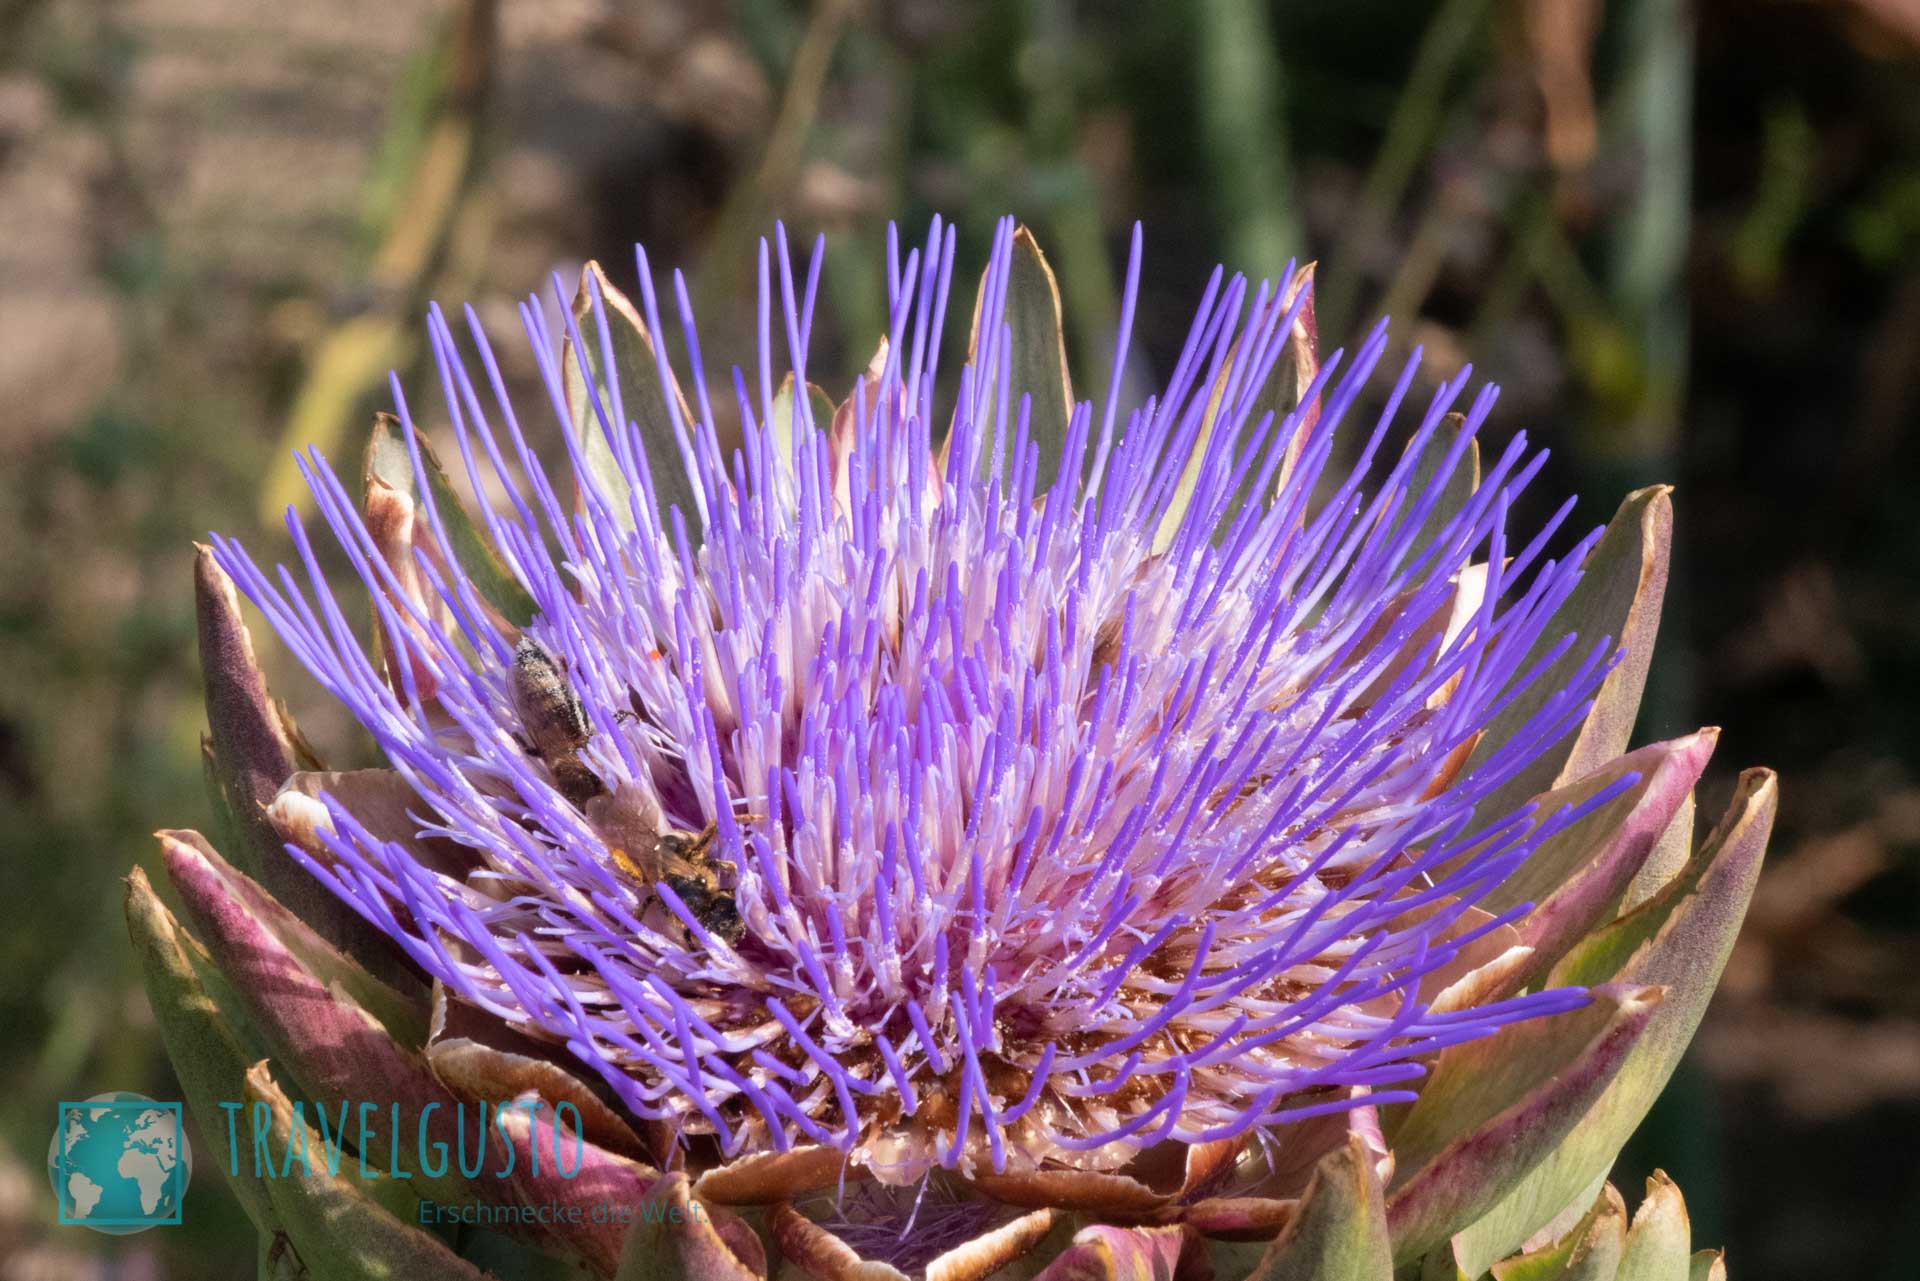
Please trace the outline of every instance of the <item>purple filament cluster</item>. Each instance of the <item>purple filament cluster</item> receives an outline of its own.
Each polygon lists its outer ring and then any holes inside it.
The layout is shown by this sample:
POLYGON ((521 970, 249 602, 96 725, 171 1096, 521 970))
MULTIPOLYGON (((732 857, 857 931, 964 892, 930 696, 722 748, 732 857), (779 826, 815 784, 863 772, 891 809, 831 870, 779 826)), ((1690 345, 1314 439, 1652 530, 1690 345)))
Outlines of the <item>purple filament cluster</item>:
MULTIPOLYGON (((759 366, 732 374, 739 446, 723 449, 683 278, 672 276, 692 402, 666 394, 674 445, 664 456, 630 411, 643 389, 591 377, 587 432, 564 430, 573 475, 556 483, 537 461, 473 311, 461 337, 436 307, 428 320, 451 436, 478 504, 478 524, 537 611, 526 629, 562 660, 594 730, 579 756, 606 788, 690 832, 714 823, 712 862, 745 927, 729 944, 672 888, 619 875, 604 832, 526 748, 509 683, 517 637, 456 551, 452 517, 425 486, 410 560, 394 567, 317 450, 302 459, 321 516, 370 593, 392 662, 368 654, 291 511, 298 567, 264 572, 235 541, 215 536, 218 561, 324 687, 348 706, 416 794, 411 838, 374 832, 331 797, 327 861, 294 854, 456 996, 569 1050, 635 1114, 714 1138, 726 1154, 826 1143, 897 1183, 936 1168, 1019 1170, 1045 1162, 1110 1167, 1149 1144, 1231 1138, 1367 1100, 1405 1099, 1421 1055, 1585 1000, 1559 990, 1438 1014, 1422 985, 1495 923, 1465 913, 1549 836, 1613 793, 1550 819, 1475 812, 1488 795, 1581 721, 1614 656, 1610 639, 1550 633, 1594 536, 1557 561, 1545 549, 1571 503, 1525 545, 1509 545, 1508 504, 1545 461, 1516 436, 1457 513, 1429 521, 1496 394, 1482 388, 1456 441, 1436 436, 1471 372, 1441 384, 1411 432, 1389 436, 1419 358, 1400 369, 1346 476, 1328 473, 1336 433, 1387 350, 1385 325, 1321 367, 1303 403, 1324 407, 1286 459, 1306 417, 1255 412, 1305 298, 1214 271, 1163 391, 1135 407, 1118 404, 1141 263, 1135 229, 1116 356, 1102 401, 1077 404, 1061 441, 1036 440, 1006 317, 1015 228, 998 226, 970 363, 948 413, 934 404, 956 235, 937 219, 923 248, 889 247, 890 333, 834 423, 816 421, 803 387, 822 248, 797 265, 783 235, 759 247, 759 366), (1476 734, 1571 649, 1534 716, 1448 781, 1476 734), (618 470, 594 465, 586 438, 597 431, 618 470)), ((535 297, 520 308, 556 416, 568 422, 563 350, 614 366, 608 303, 596 288, 582 327, 556 279, 563 335, 535 297)), ((645 251, 638 254, 641 311, 652 335, 665 332, 645 251)), ((397 379, 393 390, 418 475, 424 462, 397 379)), ((655 376, 674 379, 662 341, 655 376)))

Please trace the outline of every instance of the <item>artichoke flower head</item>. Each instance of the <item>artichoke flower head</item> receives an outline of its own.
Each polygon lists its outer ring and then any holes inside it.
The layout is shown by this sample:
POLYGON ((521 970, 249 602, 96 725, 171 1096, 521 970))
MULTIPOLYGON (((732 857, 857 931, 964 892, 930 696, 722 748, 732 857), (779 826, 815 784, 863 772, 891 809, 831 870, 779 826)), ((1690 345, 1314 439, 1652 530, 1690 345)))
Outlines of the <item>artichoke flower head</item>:
MULTIPOLYGON (((1053 274, 1025 228, 998 225, 957 380, 940 378, 957 234, 936 219, 923 246, 887 256, 889 330, 850 386, 806 366, 821 259, 761 244, 758 366, 709 380, 683 280, 673 275, 682 384, 644 251, 636 306, 598 269, 519 310, 557 428, 545 437, 519 417, 477 318, 427 320, 458 486, 426 443, 399 385, 372 435, 358 497, 317 450, 300 459, 320 520, 359 580, 337 595, 302 521, 288 513, 298 563, 270 570, 220 534, 199 560, 213 781, 231 864, 195 833, 162 834, 187 919, 175 922, 136 876, 129 916, 188 1099, 390 1099, 428 1133, 580 1162, 522 1160, 499 1188, 449 1169, 413 1185, 412 1196, 642 1206, 637 1219, 513 1231, 586 1275, 714 1277, 1380 1277, 1424 1259, 1476 1277, 1517 1249, 1683 1269, 1689 1246, 1678 1192, 1661 1182, 1631 1220, 1604 1175, 1690 1037, 1742 914, 1773 812, 1770 776, 1744 778, 1730 815, 1694 850, 1692 793, 1715 732, 1626 750, 1659 616, 1671 515, 1664 488, 1631 495, 1614 521, 1553 554, 1571 501, 1538 530, 1511 531, 1508 510, 1545 461, 1518 433, 1483 467, 1476 438, 1495 401, 1465 370, 1417 397, 1416 356, 1387 372, 1384 323, 1350 354, 1318 352, 1309 268, 1259 286, 1215 270, 1163 389, 1136 405, 1121 395, 1141 260, 1136 229, 1112 371, 1085 399, 1070 377, 1053 274), (239 596, 377 742, 386 768, 327 772, 265 691, 239 611, 239 596), (475 1130, 463 1102, 566 1103, 563 1128, 516 1109, 475 1130), (1353 424, 1377 372, 1385 407, 1353 424), (566 466, 545 468, 533 445, 558 439, 566 466)), ((248 1213, 310 1274, 417 1256, 460 1276, 470 1245, 337 1178, 240 1183, 248 1213)))

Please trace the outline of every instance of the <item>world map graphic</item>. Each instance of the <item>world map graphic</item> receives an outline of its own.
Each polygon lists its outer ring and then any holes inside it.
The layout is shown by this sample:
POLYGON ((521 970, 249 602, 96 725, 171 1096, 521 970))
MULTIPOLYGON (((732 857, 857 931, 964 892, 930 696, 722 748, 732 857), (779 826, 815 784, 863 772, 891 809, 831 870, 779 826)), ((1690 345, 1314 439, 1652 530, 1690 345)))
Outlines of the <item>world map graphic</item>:
POLYGON ((181 1130, 179 1107, 129 1092, 110 1092, 76 1103, 62 1105, 60 1125, 49 1148, 48 1173, 60 1205, 61 1219, 112 1234, 128 1234, 161 1224, 180 1222, 181 1203, 191 1171, 191 1151, 181 1130))

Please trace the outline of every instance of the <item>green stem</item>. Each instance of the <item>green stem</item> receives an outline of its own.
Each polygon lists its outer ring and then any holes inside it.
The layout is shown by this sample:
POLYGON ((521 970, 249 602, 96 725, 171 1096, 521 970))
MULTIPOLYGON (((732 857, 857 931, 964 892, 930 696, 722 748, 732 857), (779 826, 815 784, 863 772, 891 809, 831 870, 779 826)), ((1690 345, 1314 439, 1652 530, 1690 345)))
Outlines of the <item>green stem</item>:
MULTIPOLYGON (((1689 359, 1688 322, 1684 274, 1691 223, 1691 120, 1694 44, 1688 0, 1642 0, 1627 7, 1622 28, 1622 70, 1610 123, 1619 131, 1618 145, 1631 150, 1639 160, 1641 181, 1635 199, 1619 220, 1609 255, 1607 286, 1617 317, 1636 337, 1643 358, 1644 384, 1628 431, 1606 450, 1618 463, 1669 469, 1677 451, 1678 427, 1689 359)), ((1654 478, 1649 473, 1632 478, 1636 484, 1654 478)))
POLYGON ((1283 70, 1265 8, 1255 0, 1203 0, 1194 10, 1198 29, 1196 53, 1201 138, 1215 194, 1215 206, 1231 265, 1257 279, 1278 280, 1289 257, 1305 257, 1305 240, 1295 213, 1282 103, 1283 70))

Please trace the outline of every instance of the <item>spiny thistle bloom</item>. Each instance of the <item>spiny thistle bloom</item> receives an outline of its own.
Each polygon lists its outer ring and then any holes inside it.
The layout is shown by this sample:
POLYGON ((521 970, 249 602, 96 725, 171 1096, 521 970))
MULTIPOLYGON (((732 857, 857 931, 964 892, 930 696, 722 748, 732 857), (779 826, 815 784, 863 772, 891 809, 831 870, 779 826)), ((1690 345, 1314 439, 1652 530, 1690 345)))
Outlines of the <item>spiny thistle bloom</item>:
MULTIPOLYGON (((956 235, 936 219, 924 248, 888 254, 889 333, 839 406, 812 384, 807 361, 822 251, 797 271, 784 239, 759 251, 759 362, 716 404, 682 278, 672 277, 692 402, 679 390, 645 253, 637 309, 590 267, 578 296, 519 309, 556 426, 537 431, 510 402, 495 353, 470 309, 459 333, 436 308, 428 322, 444 413, 475 501, 464 504, 439 471, 401 391, 369 454, 364 511, 317 450, 301 460, 320 517, 361 581, 337 597, 305 526, 288 514, 299 566, 270 571, 217 535, 212 559, 376 741, 392 772, 296 775, 266 811, 289 854, 437 984, 431 1059, 464 1020, 505 1029, 549 1098, 573 1072, 656 1143, 652 1159, 714 1169, 775 1153, 826 1153, 807 1187, 851 1175, 906 1189, 972 1187, 1020 1207, 1087 1206, 1157 1222, 1229 1221, 1270 1234, 1288 1218, 1244 1209, 1325 1154, 1360 1141, 1370 1181, 1394 1177, 1379 1118, 1422 1094, 1422 1076, 1480 1043, 1529 1046, 1528 1026, 1575 1028, 1564 1059, 1512 1058, 1457 1070, 1538 1103, 1507 1140, 1486 1140, 1500 1109, 1455 1099, 1466 1169, 1504 1144, 1533 1164, 1604 1090, 1661 998, 1657 972, 1567 964, 1588 932, 1679 874, 1647 866, 1705 762, 1710 733, 1621 757, 1644 669, 1651 548, 1652 490, 1625 525, 1626 589, 1597 610, 1580 595, 1603 531, 1548 555, 1571 503, 1535 532, 1509 531, 1509 509, 1544 461, 1516 434, 1481 476, 1475 437, 1495 400, 1465 369, 1410 406, 1418 354, 1375 382, 1389 344, 1382 324, 1349 357, 1316 355, 1309 269, 1273 286, 1213 273, 1162 391, 1122 404, 1141 255, 1136 230, 1112 368, 1098 399, 1075 399, 1051 273, 1025 230, 999 225, 957 378, 941 378, 956 235), (1127 1181, 1169 1148, 1188 1153, 1178 1195, 1127 1181), (370 656, 350 620, 371 595, 379 642, 370 656), (564 473, 538 461, 545 441, 564 442, 564 473), (1370 385, 1383 407, 1351 424, 1370 385)), ((1423 1157, 1394 1206, 1417 1254, 1498 1197, 1433 1189, 1453 1118, 1414 1111, 1394 1143, 1423 1157)), ((236 874, 174 842, 168 865, 195 897, 227 903, 236 874)), ((821 1229, 780 1206, 766 1226, 801 1258, 821 1229)))
MULTIPOLYGON (((975 351, 949 415, 934 403, 954 236, 940 230, 892 274, 890 339, 839 423, 815 422, 803 397, 783 433, 773 391, 780 354, 803 379, 815 276, 781 318, 790 347, 763 340, 756 385, 735 383, 744 443, 724 455, 705 396, 692 416, 667 397, 692 503, 666 509, 609 346, 590 421, 614 441, 614 484, 571 444, 582 510, 562 507, 504 395, 485 405, 438 316, 433 345, 473 484, 505 488, 513 510, 489 522, 507 568, 539 608, 524 632, 557 658, 585 713, 584 787, 534 755, 515 683, 517 636, 471 585, 436 508, 412 564, 388 564, 340 480, 316 452, 304 466, 325 521, 375 597, 394 681, 368 658, 295 522, 309 583, 277 584, 232 543, 218 542, 220 563, 416 789, 422 829, 456 844, 471 866, 442 871, 335 805, 322 878, 466 1001, 569 1045, 636 1114, 717 1135, 727 1155, 811 1140, 848 1150, 882 1177, 913 1180, 935 1165, 1002 1171, 1054 1160, 1106 1168, 1153 1142, 1223 1140, 1351 1103, 1354 1085, 1403 1098, 1418 1055, 1584 999, 1559 991, 1435 1015, 1419 989, 1475 936, 1451 927, 1526 857, 1544 829, 1474 807, 1577 721, 1604 671, 1611 638, 1564 638, 1592 655, 1501 750, 1461 772, 1459 755, 1542 667, 1526 660, 1577 577, 1578 558, 1541 561, 1542 536, 1508 559, 1507 505, 1540 464, 1517 436, 1470 503, 1423 544, 1417 536, 1494 397, 1483 392, 1439 471, 1416 487, 1412 469, 1465 383, 1452 379, 1427 405, 1412 447, 1369 497, 1360 488, 1415 374, 1408 361, 1350 476, 1309 511, 1342 420, 1386 349, 1384 328, 1368 338, 1314 426, 1253 411, 1309 295, 1211 280, 1164 393, 1119 419, 1117 375, 1102 406, 1077 405, 1060 440, 1035 439, 1031 395, 1016 403, 1007 297, 1015 238, 1009 222, 995 241, 975 351), (725 939, 669 880, 623 874, 655 832, 709 825, 716 871, 746 930, 725 939), (1244 480, 1267 493, 1301 431, 1299 455, 1270 502, 1229 509, 1244 480), (1463 602, 1460 576, 1475 560, 1499 567, 1463 602), (1211 395, 1225 406, 1195 452, 1211 395)), ((555 411, 567 421, 560 343, 534 300, 521 309, 555 411)), ((695 389, 705 389, 692 319, 676 277, 695 389)), ((661 331, 644 254, 640 287, 651 332, 661 331)), ((570 359, 590 352, 569 318, 570 359)))

